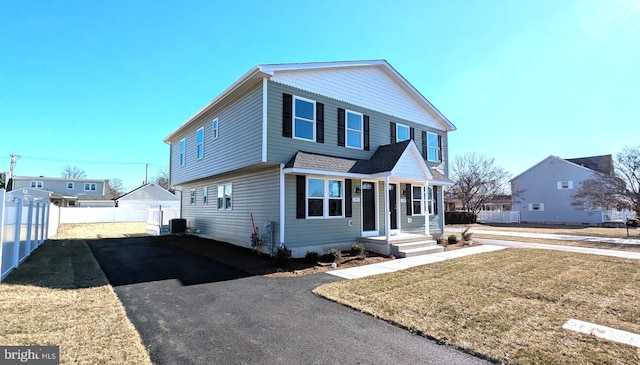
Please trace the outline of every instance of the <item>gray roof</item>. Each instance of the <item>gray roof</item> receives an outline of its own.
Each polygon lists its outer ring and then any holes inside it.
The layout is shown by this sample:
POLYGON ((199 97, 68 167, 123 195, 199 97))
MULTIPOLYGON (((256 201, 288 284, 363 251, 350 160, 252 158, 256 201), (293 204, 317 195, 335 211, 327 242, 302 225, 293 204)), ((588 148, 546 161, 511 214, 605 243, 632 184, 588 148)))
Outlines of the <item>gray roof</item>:
POLYGON ((430 170, 433 176, 433 180, 439 182, 452 184, 455 182, 451 180, 443 174, 439 172, 436 168, 431 168, 430 170))
POLYGON ((178 202, 179 198, 170 192, 163 188, 153 183, 148 183, 150 184, 143 185, 121 196, 116 199, 117 201, 124 200, 136 200, 159 201, 167 201, 174 200, 178 202))
POLYGON ((585 157, 580 158, 566 159, 566 160, 573 163, 587 168, 608 175, 612 175, 614 170, 612 155, 607 155, 585 157))
POLYGON ((285 168, 296 168, 337 172, 344 173, 371 174, 389 171, 393 169, 411 141, 409 140, 402 142, 380 146, 369 160, 364 160, 353 159, 328 155, 299 151, 286 163, 285 168))

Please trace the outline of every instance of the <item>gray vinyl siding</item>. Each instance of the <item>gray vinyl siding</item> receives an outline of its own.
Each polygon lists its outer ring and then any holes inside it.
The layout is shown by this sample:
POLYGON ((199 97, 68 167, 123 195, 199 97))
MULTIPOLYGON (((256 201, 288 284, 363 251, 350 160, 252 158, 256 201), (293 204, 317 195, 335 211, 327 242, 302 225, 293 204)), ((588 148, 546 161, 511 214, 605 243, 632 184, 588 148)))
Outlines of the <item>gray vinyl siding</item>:
MULTIPOLYGON (((285 177, 285 244, 288 248, 295 249, 308 246, 323 246, 327 250, 331 248, 336 248, 338 244, 351 243, 355 243, 357 239, 361 234, 361 207, 359 203, 352 203, 352 218, 304 219, 296 219, 296 175, 288 173, 285 177), (349 221, 352 221, 352 226, 349 226, 349 221)), ((361 181, 353 179, 351 183, 359 185, 361 181)), ((323 255, 326 252, 318 252, 323 255)))
POLYGON ((190 129, 178 135, 171 141, 170 156, 171 184, 176 185, 252 165, 262 161, 262 84, 257 84, 254 88, 238 98, 232 103, 221 108, 211 110, 203 114, 193 125, 190 129), (203 159, 197 159, 197 130, 204 126, 203 159), (180 166, 180 141, 184 138, 186 143, 185 153, 186 161, 184 166, 180 166), (213 139, 212 120, 218 117, 219 127, 219 135, 217 139, 213 139))
POLYGON ((269 220, 277 222, 274 236, 276 245, 279 244, 280 225, 279 200, 280 193, 279 186, 280 171, 278 165, 257 172, 228 175, 221 179, 211 178, 192 183, 184 184, 182 188, 182 218, 187 219, 188 227, 201 230, 197 234, 203 237, 230 243, 244 247, 251 248, 251 240, 252 228, 250 214, 253 214, 254 221, 261 237, 266 240, 265 222, 269 220), (232 210, 217 210, 217 187, 221 184, 232 184, 232 210), (196 189, 196 201, 194 205, 190 204, 190 189, 196 189), (208 189, 208 204, 203 204, 203 189, 206 185, 208 189))
POLYGON ((299 150, 349 158, 366 159, 370 158, 379 145, 386 145, 390 143, 390 122, 393 122, 406 125, 415 129, 415 143, 420 151, 422 147, 422 130, 440 134, 442 138, 443 158, 444 166, 436 162, 426 162, 429 167, 440 167, 444 174, 449 174, 445 164, 448 160, 448 149, 447 133, 442 130, 438 130, 416 123, 374 111, 281 84, 268 81, 268 111, 267 160, 270 162, 285 163, 299 150), (318 143, 286 137, 282 136, 282 93, 286 93, 316 101, 324 104, 324 143, 318 143), (360 150, 338 146, 337 108, 342 108, 368 115, 370 119, 370 151, 360 150))
POLYGON ((590 177, 593 172, 564 160, 553 158, 545 160, 530 170, 515 178, 512 182, 513 189, 525 189, 519 200, 513 203, 513 210, 520 212, 521 222, 562 223, 580 224, 585 223, 602 223, 601 212, 590 212, 572 205, 573 198, 580 186, 582 181, 590 177), (558 181, 573 181, 573 189, 566 189, 558 190, 557 185, 558 181), (544 211, 529 211, 529 204, 540 203, 544 204, 544 211))

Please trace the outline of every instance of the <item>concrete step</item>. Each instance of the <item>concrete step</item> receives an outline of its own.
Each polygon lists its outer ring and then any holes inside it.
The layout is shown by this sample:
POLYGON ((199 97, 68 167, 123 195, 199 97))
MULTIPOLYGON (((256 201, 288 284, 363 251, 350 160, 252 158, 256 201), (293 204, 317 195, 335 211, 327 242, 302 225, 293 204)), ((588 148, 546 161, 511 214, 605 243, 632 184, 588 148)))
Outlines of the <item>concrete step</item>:
POLYGON ((435 253, 443 252, 444 248, 440 246, 424 246, 426 247, 410 248, 411 249, 398 250, 396 257, 401 258, 411 257, 416 256, 425 255, 435 253))
POLYGON ((397 243, 393 242, 392 245, 393 246, 399 250, 406 250, 416 248, 431 246, 436 246, 437 242, 434 240, 421 239, 423 240, 403 243, 397 243))

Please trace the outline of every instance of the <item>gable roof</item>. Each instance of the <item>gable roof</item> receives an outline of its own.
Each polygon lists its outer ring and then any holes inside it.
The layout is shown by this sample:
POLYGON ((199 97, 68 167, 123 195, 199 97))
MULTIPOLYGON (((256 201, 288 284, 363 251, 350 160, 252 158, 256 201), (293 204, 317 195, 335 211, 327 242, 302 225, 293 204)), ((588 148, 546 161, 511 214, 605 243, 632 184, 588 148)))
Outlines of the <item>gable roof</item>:
POLYGON ((385 60, 346 61, 278 64, 260 64, 255 66, 177 128, 164 139, 164 143, 169 143, 177 134, 190 127, 192 123, 207 111, 217 106, 222 105, 230 101, 236 96, 250 89, 264 78, 271 79, 278 76, 278 74, 300 71, 331 71, 361 68, 374 68, 382 71, 387 75, 416 102, 436 120, 447 131, 453 131, 457 128, 412 85, 385 60))
POLYGON ((609 155, 594 156, 577 158, 567 159, 566 160, 573 163, 587 168, 608 175, 612 175, 614 171, 613 159, 611 154, 607 154, 609 155))
POLYGON ((137 188, 115 199, 116 201, 127 200, 135 200, 158 201, 177 201, 180 199, 170 192, 163 188, 153 183, 148 183, 137 188))

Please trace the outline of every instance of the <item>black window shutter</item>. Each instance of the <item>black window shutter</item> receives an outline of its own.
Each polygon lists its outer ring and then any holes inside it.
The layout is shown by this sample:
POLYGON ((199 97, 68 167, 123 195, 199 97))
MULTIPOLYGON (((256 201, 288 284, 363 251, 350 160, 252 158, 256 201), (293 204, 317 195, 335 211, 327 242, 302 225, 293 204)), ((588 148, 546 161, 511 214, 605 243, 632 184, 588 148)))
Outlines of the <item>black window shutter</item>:
POLYGON ((396 141, 396 124, 395 122, 391 122, 390 125, 390 143, 395 143, 396 141))
POLYGON ((434 206, 433 211, 434 211, 434 215, 438 215, 438 190, 437 186, 433 186, 433 202, 434 206))
POLYGON ((345 146, 345 109, 339 108, 338 109, 338 126, 337 145, 340 146, 345 146))
POLYGON ((345 179, 345 217, 352 217, 352 180, 350 179, 345 179))
POLYGON ((306 216, 305 208, 306 204, 305 205, 306 195, 306 180, 304 175, 297 175, 296 178, 296 219, 304 219, 306 216))
POLYGON ((283 107, 282 120, 283 124, 282 129, 282 133, 283 137, 292 138, 292 95, 283 93, 283 107))
POLYGON ((414 127, 410 127, 410 138, 411 140, 415 140, 415 131, 414 127))
POLYGON ((364 141, 364 145, 363 147, 365 151, 369 151, 370 149, 370 140, 369 136, 370 132, 369 130, 370 126, 369 121, 369 116, 364 114, 363 119, 363 130, 364 135, 363 137, 364 141))
POLYGON ((411 184, 406 184, 406 204, 407 216, 411 216, 413 212, 412 211, 412 189, 411 184))
POLYGON ((438 157, 437 155, 438 162, 442 162, 443 161, 443 157, 442 140, 442 136, 440 135, 438 135, 438 157))
POLYGON ((316 142, 319 143, 324 143, 324 104, 317 102, 316 103, 316 142))
POLYGON ((424 159, 427 160, 428 158, 427 139, 427 133, 426 131, 422 131, 422 154, 424 159))

